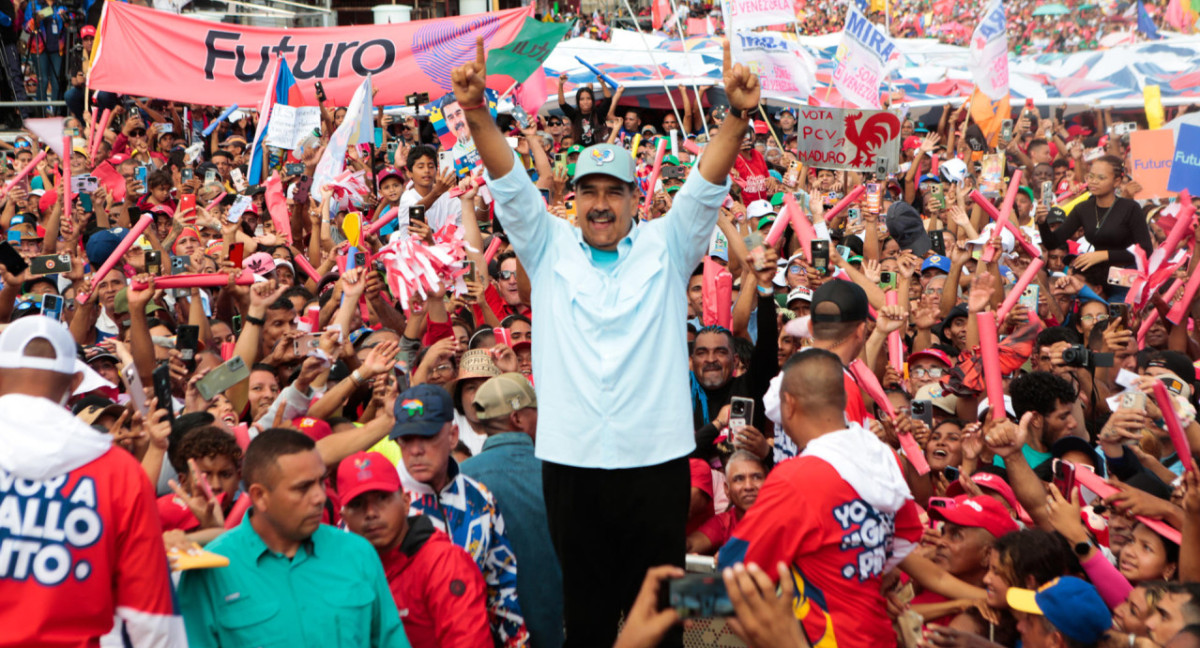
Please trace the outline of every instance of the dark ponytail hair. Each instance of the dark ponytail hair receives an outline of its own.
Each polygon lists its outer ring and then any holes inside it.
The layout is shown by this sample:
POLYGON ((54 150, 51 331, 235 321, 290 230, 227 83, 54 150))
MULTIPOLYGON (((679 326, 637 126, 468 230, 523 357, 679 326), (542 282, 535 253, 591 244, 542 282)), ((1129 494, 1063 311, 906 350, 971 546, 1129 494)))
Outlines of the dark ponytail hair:
POLYGON ((1123 177, 1125 173, 1124 162, 1121 158, 1113 155, 1104 155, 1093 161, 1093 165, 1096 162, 1102 162, 1108 164, 1113 170, 1115 176, 1118 180, 1123 177))

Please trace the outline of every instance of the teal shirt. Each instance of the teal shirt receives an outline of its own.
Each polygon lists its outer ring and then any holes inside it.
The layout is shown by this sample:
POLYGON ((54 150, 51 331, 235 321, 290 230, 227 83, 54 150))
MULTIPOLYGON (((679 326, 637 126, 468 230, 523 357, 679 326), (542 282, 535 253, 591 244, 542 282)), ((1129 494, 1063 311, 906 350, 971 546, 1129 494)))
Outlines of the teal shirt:
MULTIPOLYGON (((1022 452, 1026 461, 1031 468, 1036 468, 1046 461, 1052 459, 1052 454, 1048 452, 1040 452, 1027 444, 1022 447, 1022 452)), ((1003 458, 997 456, 993 458, 993 464, 1002 468, 1006 468, 1003 458)))
POLYGON ((360 646, 409 648, 407 640, 376 550, 364 538, 322 524, 291 560, 270 550, 252 528, 249 513, 240 525, 219 537, 206 548, 230 559, 229 567, 182 572, 178 593, 190 647, 224 646, 241 648, 319 646, 360 646))

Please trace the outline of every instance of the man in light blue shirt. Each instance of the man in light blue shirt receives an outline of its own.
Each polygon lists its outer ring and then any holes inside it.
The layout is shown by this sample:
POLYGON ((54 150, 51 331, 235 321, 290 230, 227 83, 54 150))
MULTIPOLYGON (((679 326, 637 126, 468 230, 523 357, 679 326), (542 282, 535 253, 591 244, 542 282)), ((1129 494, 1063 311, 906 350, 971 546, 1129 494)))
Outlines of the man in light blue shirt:
POLYGON ((635 166, 628 151, 611 145, 596 145, 581 152, 574 174, 578 228, 550 214, 487 110, 483 95, 487 73, 481 39, 476 61, 457 68, 452 75, 455 95, 465 113, 497 206, 497 213, 531 281, 534 318, 533 371, 540 404, 536 456, 543 461, 543 483, 550 531, 563 571, 567 645, 611 645, 616 636, 618 618, 631 607, 649 566, 683 563, 690 482, 686 456, 695 448, 686 365, 687 281, 708 247, 750 111, 759 105, 759 79, 742 66, 732 66, 726 48, 724 68, 725 88, 732 110, 664 217, 633 228, 641 196, 635 185, 635 166))

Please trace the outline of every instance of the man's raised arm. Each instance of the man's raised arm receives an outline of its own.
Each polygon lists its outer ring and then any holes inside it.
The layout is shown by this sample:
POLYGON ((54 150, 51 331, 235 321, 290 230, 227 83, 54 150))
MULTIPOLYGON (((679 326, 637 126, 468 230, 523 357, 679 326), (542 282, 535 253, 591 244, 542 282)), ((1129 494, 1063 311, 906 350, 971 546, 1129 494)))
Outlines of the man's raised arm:
POLYGON ((477 150, 488 173, 493 178, 502 178, 513 169, 513 153, 504 136, 495 123, 488 108, 485 96, 486 82, 486 59, 482 37, 476 39, 477 57, 475 63, 466 63, 452 71, 452 83, 455 97, 464 112, 477 150))

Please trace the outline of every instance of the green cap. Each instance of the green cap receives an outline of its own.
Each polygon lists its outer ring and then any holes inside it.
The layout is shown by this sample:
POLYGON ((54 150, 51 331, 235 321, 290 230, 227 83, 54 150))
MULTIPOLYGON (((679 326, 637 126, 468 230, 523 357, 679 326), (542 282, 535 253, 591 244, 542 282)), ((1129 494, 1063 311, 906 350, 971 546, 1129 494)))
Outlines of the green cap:
MULTIPOLYGON (((114 298, 114 314, 124 314, 129 312, 129 306, 127 292, 127 288, 121 288, 114 298)), ((145 313, 148 314, 160 310, 165 310, 154 301, 149 301, 146 306, 145 313)))
POLYGON ((773 194, 770 200, 771 206, 777 207, 781 206, 784 201, 784 194, 781 192, 773 194))
POLYGON ((633 159, 628 150, 612 144, 599 144, 587 148, 580 155, 576 163, 576 167, 572 180, 578 182, 581 177, 594 174, 610 176, 624 183, 633 183, 636 177, 633 159))
POLYGON ((568 154, 573 154, 580 153, 584 150, 581 145, 575 144, 568 148, 566 152, 568 154))
POLYGON ((667 165, 680 166, 681 164, 678 158, 674 155, 669 154, 664 156, 663 161, 663 165, 667 165))
POLYGON ((758 219, 757 225, 757 229, 760 230, 770 226, 775 222, 776 218, 776 214, 768 214, 758 219))

